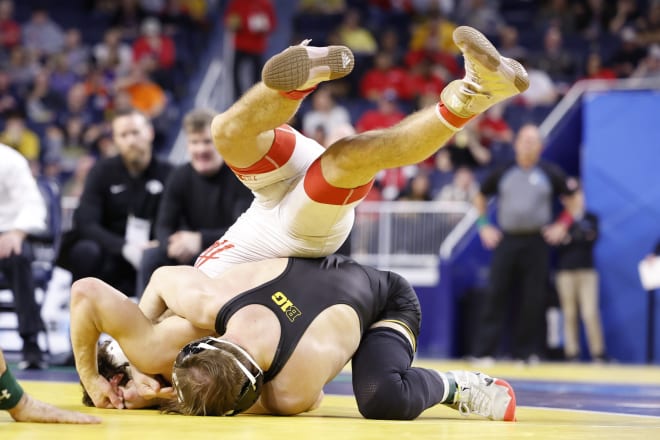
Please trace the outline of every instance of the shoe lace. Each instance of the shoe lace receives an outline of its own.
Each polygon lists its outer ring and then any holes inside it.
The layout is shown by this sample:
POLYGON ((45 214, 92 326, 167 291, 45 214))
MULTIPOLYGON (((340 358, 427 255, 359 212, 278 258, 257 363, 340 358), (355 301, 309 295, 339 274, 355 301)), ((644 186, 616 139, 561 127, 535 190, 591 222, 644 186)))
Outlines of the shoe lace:
POLYGON ((460 390, 457 400, 458 400, 458 410, 461 415, 468 416, 472 413, 488 417, 491 411, 491 399, 487 392, 480 386, 470 386, 472 387, 467 387, 460 390))
POLYGON ((302 41, 299 45, 300 46, 308 46, 310 42, 311 44, 312 39, 306 39, 302 41))

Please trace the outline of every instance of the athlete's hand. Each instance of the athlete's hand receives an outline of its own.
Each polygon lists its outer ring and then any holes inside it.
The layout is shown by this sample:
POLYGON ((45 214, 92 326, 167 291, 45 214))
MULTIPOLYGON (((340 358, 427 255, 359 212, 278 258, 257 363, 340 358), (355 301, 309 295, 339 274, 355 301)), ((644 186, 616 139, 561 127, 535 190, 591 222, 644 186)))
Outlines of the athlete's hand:
MULTIPOLYGON (((141 372, 133 366, 131 366, 132 370, 131 374, 133 381, 135 390, 138 396, 146 400, 159 399, 172 399, 176 397, 176 394, 171 386, 163 386, 160 381, 150 375, 145 374, 141 372)), ((125 392, 125 397, 128 402, 129 398, 125 392)))
POLYGON ((97 374, 93 379, 84 381, 83 383, 87 392, 92 400, 95 406, 99 408, 106 408, 110 409, 115 408, 120 409, 124 409, 123 394, 118 385, 119 378, 115 377, 109 381, 102 376, 97 374))

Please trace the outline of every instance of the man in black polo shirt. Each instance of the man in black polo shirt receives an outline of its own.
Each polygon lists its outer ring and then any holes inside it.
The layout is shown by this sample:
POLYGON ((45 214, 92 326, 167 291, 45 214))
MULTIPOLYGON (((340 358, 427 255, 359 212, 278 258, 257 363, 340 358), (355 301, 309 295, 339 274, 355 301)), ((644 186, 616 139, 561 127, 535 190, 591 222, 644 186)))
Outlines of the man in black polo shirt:
POLYGON ((152 231, 165 182, 172 168, 170 164, 154 156, 152 146, 154 131, 150 121, 142 113, 132 110, 117 115, 112 122, 113 140, 120 153, 116 156, 98 161, 90 171, 77 209, 74 215, 74 227, 60 259, 61 266, 71 271, 74 280, 89 276, 99 277, 130 297, 136 294, 136 270, 141 262, 143 250, 154 245, 152 231))
POLYGON ((494 357, 497 353, 502 328, 508 315, 511 295, 515 284, 520 286, 520 299, 513 308, 515 327, 511 343, 511 354, 515 359, 532 360, 541 355, 544 316, 547 300, 549 268, 549 245, 560 244, 573 220, 565 210, 557 219, 553 221, 553 206, 558 195, 572 193, 567 184, 567 177, 559 167, 540 159, 543 146, 542 138, 537 125, 526 125, 520 128, 514 143, 515 161, 502 167, 486 177, 474 202, 480 216, 477 223, 481 240, 485 247, 493 250, 490 272, 490 286, 481 303, 480 329, 476 338, 472 353, 479 358, 494 357), (490 196, 497 196, 497 226, 490 223, 487 216, 487 203, 490 196))

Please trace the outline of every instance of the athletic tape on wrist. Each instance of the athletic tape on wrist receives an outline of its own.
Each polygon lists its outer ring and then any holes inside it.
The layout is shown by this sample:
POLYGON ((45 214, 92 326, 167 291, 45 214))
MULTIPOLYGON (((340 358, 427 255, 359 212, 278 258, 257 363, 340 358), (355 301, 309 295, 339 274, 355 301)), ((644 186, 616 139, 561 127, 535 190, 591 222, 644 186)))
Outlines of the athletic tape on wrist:
POLYGON ((24 393, 23 389, 13 376, 8 368, 0 377, 0 410, 9 410, 15 407, 19 402, 24 393))

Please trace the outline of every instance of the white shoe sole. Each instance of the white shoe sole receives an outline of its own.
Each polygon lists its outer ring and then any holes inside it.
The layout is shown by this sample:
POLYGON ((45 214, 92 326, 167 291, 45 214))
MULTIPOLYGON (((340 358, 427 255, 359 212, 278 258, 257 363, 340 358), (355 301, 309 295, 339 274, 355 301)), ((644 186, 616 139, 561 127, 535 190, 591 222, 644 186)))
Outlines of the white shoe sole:
POLYGON ((349 48, 344 46, 313 47, 303 46, 292 46, 268 60, 262 71, 262 79, 265 85, 273 89, 284 91, 303 90, 311 87, 321 82, 341 78, 349 74, 353 69, 355 63, 353 54, 349 48))
POLYGON ((499 72, 506 78, 511 81, 519 92, 524 92, 529 86, 529 81, 527 73, 521 64, 513 59, 502 57, 492 43, 480 32, 473 28, 466 26, 461 26, 456 28, 453 34, 454 41, 464 54, 475 60, 482 66, 492 72, 499 72))

